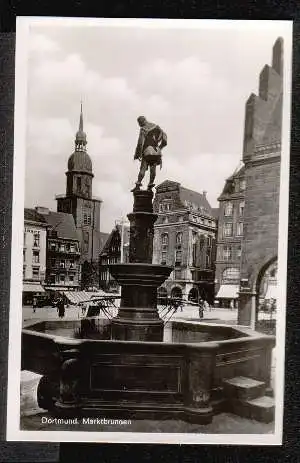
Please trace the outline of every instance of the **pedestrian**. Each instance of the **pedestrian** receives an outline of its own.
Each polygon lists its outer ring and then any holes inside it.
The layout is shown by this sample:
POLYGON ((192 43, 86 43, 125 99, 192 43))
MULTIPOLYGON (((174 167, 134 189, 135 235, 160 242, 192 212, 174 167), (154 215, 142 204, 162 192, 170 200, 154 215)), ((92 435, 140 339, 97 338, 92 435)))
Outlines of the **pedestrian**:
POLYGON ((57 307, 59 318, 64 318, 65 314, 65 309, 64 302, 62 298, 60 298, 58 302, 57 307))
POLYGON ((233 310, 234 308, 234 302, 232 299, 230 302, 230 309, 233 310))
POLYGON ((204 315, 204 301, 200 298, 198 303, 199 305, 199 318, 202 319, 203 319, 204 315))
POLYGON ((37 299, 35 295, 33 298, 33 313, 37 312, 36 311, 37 303, 37 299))

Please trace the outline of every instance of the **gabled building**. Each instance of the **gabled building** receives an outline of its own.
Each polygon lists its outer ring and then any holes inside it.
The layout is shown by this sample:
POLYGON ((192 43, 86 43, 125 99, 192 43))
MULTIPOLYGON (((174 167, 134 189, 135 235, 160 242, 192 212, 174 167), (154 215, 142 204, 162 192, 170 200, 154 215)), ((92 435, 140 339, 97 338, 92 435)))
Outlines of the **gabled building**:
POLYGON ((222 193, 218 199, 219 203, 219 214, 218 223, 217 246, 215 278, 215 292, 217 301, 221 307, 236 307, 238 298, 240 279, 240 272, 243 232, 243 225, 245 201, 245 168, 242 161, 235 171, 226 181, 222 193))
POLYGON ((159 291, 161 296, 170 295, 176 297, 188 298, 197 301, 200 297, 212 303, 214 298, 214 280, 217 221, 217 211, 212 209, 207 199, 206 192, 200 193, 187 189, 177 182, 166 180, 156 188, 156 192, 154 200, 154 212, 158 214, 158 218, 154 225, 153 263, 173 266, 174 270, 159 291))
POLYGON ((128 225, 117 225, 108 236, 105 244, 99 256, 99 285, 102 290, 109 292, 117 292, 119 289, 119 285, 111 275, 109 271, 109 265, 122 262, 122 263, 129 262, 129 238, 130 230, 128 225))
POLYGON ((46 249, 47 227, 47 221, 35 209, 25 208, 24 211, 24 229, 23 252, 23 292, 22 297, 24 305, 31 304, 34 296, 40 295, 45 292, 43 285, 44 285, 46 276, 46 249))
POLYGON ((73 216, 67 213, 51 211, 47 208, 37 206, 36 211, 43 218, 47 225, 47 241, 46 264, 46 270, 45 287, 47 291, 63 291, 78 290, 80 287, 80 250, 79 239, 75 225, 73 216))

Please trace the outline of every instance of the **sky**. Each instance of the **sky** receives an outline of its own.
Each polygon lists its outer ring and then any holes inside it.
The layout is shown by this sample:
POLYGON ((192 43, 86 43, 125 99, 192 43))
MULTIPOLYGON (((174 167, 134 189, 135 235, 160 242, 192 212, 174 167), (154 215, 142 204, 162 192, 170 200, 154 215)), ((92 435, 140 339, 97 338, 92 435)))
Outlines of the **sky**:
POLYGON ((87 26, 81 23, 75 27, 61 20, 50 25, 35 21, 29 32, 28 67, 25 199, 25 207, 44 206, 56 211, 55 195, 65 193, 67 162, 74 149, 75 134, 78 128, 81 99, 83 104, 84 126, 88 142, 87 149, 93 163, 93 195, 102 198, 100 231, 110 232, 117 221, 132 211, 132 195, 130 191, 136 181, 139 165, 133 158, 139 130, 136 119, 140 114, 160 125, 168 135, 168 145, 163 152, 163 169, 158 171, 156 185, 167 179, 179 182, 185 187, 200 192, 207 191, 207 198, 213 208, 218 206, 217 199, 223 188, 225 179, 234 171, 242 157, 245 103, 251 92, 257 93, 260 72, 265 64, 271 64, 272 48, 277 37, 285 35, 280 22, 277 27, 265 27, 264 22, 252 22, 251 28, 239 26, 232 21, 232 27, 205 28, 201 21, 198 28, 184 27, 179 28, 144 27, 136 21, 133 27, 115 27, 94 24, 87 26))

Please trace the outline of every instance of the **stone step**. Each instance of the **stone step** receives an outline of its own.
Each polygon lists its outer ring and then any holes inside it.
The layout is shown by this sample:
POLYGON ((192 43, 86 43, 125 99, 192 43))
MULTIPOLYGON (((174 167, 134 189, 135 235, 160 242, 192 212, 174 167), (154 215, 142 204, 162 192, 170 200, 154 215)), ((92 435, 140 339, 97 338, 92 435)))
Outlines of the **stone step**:
POLYGON ((239 416, 246 418, 255 420, 260 422, 269 423, 273 421, 275 417, 275 403, 274 398, 267 396, 263 396, 250 400, 232 400, 230 403, 230 411, 239 416))
POLYGON ((223 380, 224 392, 225 396, 229 399, 250 400, 264 395, 266 387, 264 382, 260 381, 250 378, 241 376, 237 376, 229 379, 223 380))

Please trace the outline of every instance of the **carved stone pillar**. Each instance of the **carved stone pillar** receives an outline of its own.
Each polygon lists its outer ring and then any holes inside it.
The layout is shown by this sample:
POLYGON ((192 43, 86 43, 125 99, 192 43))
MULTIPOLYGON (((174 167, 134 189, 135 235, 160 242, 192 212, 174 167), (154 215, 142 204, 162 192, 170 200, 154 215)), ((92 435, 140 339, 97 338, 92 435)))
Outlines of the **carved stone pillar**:
POLYGON ((184 409, 186 420, 193 423, 208 423, 212 421, 213 411, 210 401, 213 382, 213 375, 215 367, 215 357, 218 346, 217 344, 212 344, 208 345, 202 344, 188 347, 186 359, 186 371, 187 377, 186 388, 184 396, 184 409))
POLYGON ((63 357, 60 372, 59 395, 59 400, 56 402, 55 407, 59 414, 68 416, 70 413, 73 417, 77 410, 78 415, 80 411, 80 395, 79 391, 81 370, 80 353, 79 349, 73 348, 74 349, 69 349, 62 352, 63 357))

